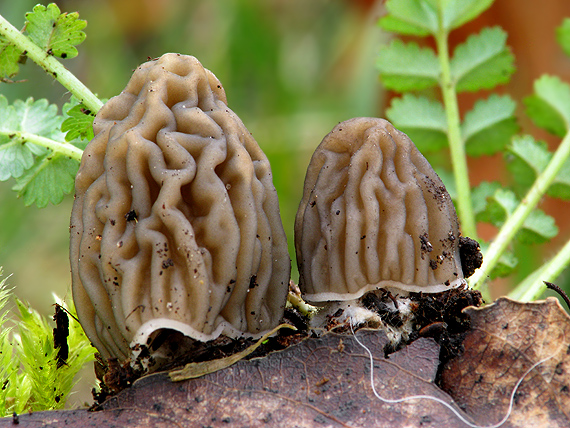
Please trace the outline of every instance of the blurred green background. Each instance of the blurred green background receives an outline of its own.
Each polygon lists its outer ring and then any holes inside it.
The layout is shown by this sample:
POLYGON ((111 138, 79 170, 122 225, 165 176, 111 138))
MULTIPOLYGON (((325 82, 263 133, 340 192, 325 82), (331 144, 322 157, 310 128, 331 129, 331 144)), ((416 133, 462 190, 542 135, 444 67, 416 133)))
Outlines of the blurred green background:
MULTIPOLYGON (((321 140, 338 122, 357 116, 377 116, 382 94, 374 66, 375 54, 385 37, 374 23, 379 15, 370 2, 318 0, 123 0, 91 1, 56 1, 62 11, 78 11, 81 18, 88 21, 86 41, 78 47, 80 56, 63 63, 101 98, 109 98, 119 93, 125 86, 133 70, 141 63, 167 52, 178 52, 195 56, 222 81, 227 94, 229 106, 238 114, 270 159, 279 196, 282 215, 293 259, 293 221, 301 195, 305 170, 312 152, 321 140)), ((10 283, 18 295, 46 314, 53 313, 51 292, 69 298, 68 227, 72 196, 68 196, 62 204, 41 209, 24 207, 11 190, 12 182, 0 183, 0 263, 6 274, 13 274, 10 283)), ((67 92, 29 60, 16 78, 26 82, 14 84, 1 83, 0 90, 11 102, 19 98, 45 98, 60 106, 69 98, 67 92)), ((37 3, 32 0, 0 0, 0 13, 17 27, 22 28, 25 13, 37 3)), ((296 266, 292 278, 297 279, 296 266)))

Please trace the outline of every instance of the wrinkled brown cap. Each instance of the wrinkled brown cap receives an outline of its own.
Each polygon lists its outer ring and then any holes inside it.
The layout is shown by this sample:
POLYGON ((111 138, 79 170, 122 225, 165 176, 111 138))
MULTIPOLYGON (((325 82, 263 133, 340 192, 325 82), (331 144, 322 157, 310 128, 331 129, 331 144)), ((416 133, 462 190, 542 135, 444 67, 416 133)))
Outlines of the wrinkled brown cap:
POLYGON ((459 233, 457 216, 449 195, 440 179, 409 138, 385 120, 374 118, 355 118, 339 124, 326 136, 313 155, 306 176, 303 196, 295 221, 295 244, 300 277, 300 287, 307 301, 316 302, 356 299, 369 291, 379 288, 386 288, 399 293, 416 292, 439 292, 464 284, 458 247, 459 233))
POLYGON ((130 346, 144 343, 158 329, 173 329, 199 341, 212 340, 221 334, 257 336, 277 325, 284 311, 291 265, 268 160, 242 122, 226 105, 226 96, 220 82, 192 56, 167 54, 138 67, 123 92, 108 101, 94 121, 95 137, 86 148, 76 180, 76 196, 72 212, 70 255, 74 298, 79 318, 90 339, 104 356, 125 357, 130 354, 130 346))

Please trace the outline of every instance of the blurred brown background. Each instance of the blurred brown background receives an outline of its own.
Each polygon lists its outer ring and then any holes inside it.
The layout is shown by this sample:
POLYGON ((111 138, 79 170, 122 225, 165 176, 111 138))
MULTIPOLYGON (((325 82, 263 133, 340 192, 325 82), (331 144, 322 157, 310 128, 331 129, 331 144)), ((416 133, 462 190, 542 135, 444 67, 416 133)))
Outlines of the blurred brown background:
MULTIPOLYGON (((77 11, 88 21, 86 42, 79 46, 80 55, 64 64, 102 98, 112 97, 123 89, 135 67, 148 59, 170 51, 194 55, 224 83, 229 105, 241 118, 270 159, 293 260, 293 221, 301 195, 305 169, 313 150, 336 123, 357 116, 382 116, 391 94, 384 94, 374 66, 377 50, 391 38, 376 26, 376 21, 383 13, 383 2, 339 0, 69 0, 56 2, 63 11, 77 11)), ((19 296, 48 315, 53 311, 51 292, 69 298, 68 225, 72 196, 67 197, 62 204, 41 209, 24 207, 10 189, 13 182, 0 183, 0 263, 19 296)), ((491 8, 475 21, 452 33, 452 47, 483 26, 500 25, 509 33, 508 43, 516 57, 517 71, 509 84, 497 90, 511 94, 518 102, 532 91, 532 81, 543 73, 555 74, 570 83, 570 58, 566 57, 555 42, 554 30, 570 12, 570 1, 497 0, 491 8)), ((28 80, 18 84, 0 84, 0 90, 10 101, 31 96, 37 99, 45 97, 60 106, 69 98, 64 89, 29 61, 17 78, 28 80)), ((570 237, 568 203, 545 198, 542 208, 555 217, 562 233, 549 245, 521 251, 525 256, 537 260, 549 255, 570 237)), ((495 179, 508 183, 500 156, 470 160, 472 184, 495 179)), ((25 13, 35 5, 35 0, 0 0, 0 13, 18 27, 22 27, 25 13)), ((524 109, 519 106, 521 128, 554 146, 560 141, 535 128, 522 114, 524 109)), ((487 95, 479 93, 459 96, 463 113, 471 107, 475 99, 487 95)), ((493 295, 504 294, 512 280, 498 282, 493 295)), ((481 225, 480 234, 488 240, 495 231, 490 227, 481 225)), ((520 278, 528 269, 531 263, 523 263, 520 278)), ((88 395, 79 395, 75 401, 88 400, 88 395)))

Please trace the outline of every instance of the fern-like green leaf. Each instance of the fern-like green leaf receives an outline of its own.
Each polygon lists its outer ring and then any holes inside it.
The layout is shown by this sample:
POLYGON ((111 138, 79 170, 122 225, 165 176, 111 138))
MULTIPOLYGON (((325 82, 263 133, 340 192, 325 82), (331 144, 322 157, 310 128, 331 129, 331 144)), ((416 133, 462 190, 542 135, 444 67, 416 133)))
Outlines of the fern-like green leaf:
POLYGON ((450 0, 443 3, 443 26, 447 31, 458 27, 472 20, 490 7, 494 0, 450 0))
POLYGON ((35 101, 30 97, 26 101, 16 100, 13 105, 9 105, 5 97, 0 95, 0 142, 0 181, 4 181, 11 177, 19 177, 33 165, 35 155, 42 155, 46 154, 46 149, 17 137, 17 132, 23 131, 50 138, 56 134, 63 118, 57 115, 57 106, 48 104, 46 99, 35 101))
MULTIPOLYGON (((500 257, 498 262, 489 275, 491 279, 509 276, 515 269, 518 264, 518 259, 511 251, 507 250, 500 257)), ((489 246, 489 243, 480 241, 481 250, 484 255, 487 250, 489 246)))
POLYGON ((67 110, 68 117, 62 123, 61 129, 66 135, 66 141, 72 141, 77 139, 84 140, 90 140, 94 137, 93 124, 95 115, 81 104, 77 104, 67 110))
POLYGON ((9 78, 14 76, 18 73, 19 69, 19 64, 22 52, 14 45, 10 43, 1 36, 0 37, 0 78, 9 78))
POLYGON ((61 13, 60 9, 54 2, 47 6, 37 5, 33 8, 33 11, 26 14, 26 30, 31 40, 43 49, 47 53, 60 58, 72 58, 77 56, 78 52, 75 46, 83 42, 86 36, 83 30, 87 24, 85 20, 79 19, 78 13, 61 13))
POLYGON ((447 123, 444 110, 442 104, 437 101, 431 100, 422 96, 420 97, 409 94, 405 94, 402 98, 397 98, 393 100, 391 106, 386 112, 388 119, 393 123, 395 127, 407 134, 422 152, 435 151, 439 150, 447 146, 447 123))
POLYGON ((434 51, 430 48, 421 48, 415 43, 404 44, 401 40, 395 39, 391 44, 381 49, 378 56, 377 67, 379 69, 382 82, 386 88, 401 92, 413 90, 419 90, 429 88, 437 85, 440 72, 440 66, 434 51))
POLYGON ((50 202, 56 204, 61 202, 64 193, 70 193, 73 189, 73 181, 78 168, 78 161, 65 156, 61 152, 64 141, 64 136, 60 129, 64 117, 57 115, 57 106, 48 104, 47 100, 41 100, 35 101, 31 98, 25 101, 18 100, 12 105, 8 105, 6 98, 0 95, 0 169, 0 180, 6 180, 11 177, 17 180, 14 188, 23 199, 26 205, 35 203, 40 207, 44 207, 50 202), (39 145, 37 145, 49 138, 49 144, 60 144, 54 151, 39 145), (44 138, 41 142, 39 137, 44 138))
POLYGON ((499 182, 488 182, 484 181, 472 190, 471 194, 473 210, 477 221, 485 221, 490 222, 487 216, 486 209, 488 202, 488 198, 492 196, 496 191, 502 187, 499 182))
POLYGON ((512 142, 508 145, 506 154, 507 166, 513 177, 517 188, 521 194, 524 194, 533 183, 536 178, 546 167, 552 156, 544 142, 539 141, 535 141, 533 137, 528 134, 523 136, 518 136, 513 138, 512 142))
MULTIPOLYGON (((487 204, 484 210, 477 215, 479 219, 490 223, 498 227, 502 226, 508 217, 510 217, 518 206, 520 202, 513 190, 498 188, 492 195, 487 197, 487 204)), ((525 221, 521 229, 516 235, 518 240, 524 244, 541 243, 546 242, 556 236, 558 231, 553 218, 549 216, 539 209, 535 209, 530 214, 525 221)))
POLYGON ((18 197, 22 197, 25 205, 28 206, 34 204, 41 208, 45 207, 50 202, 55 205, 59 204, 65 195, 73 191, 75 174, 77 174, 79 163, 74 160, 56 153, 49 153, 35 162, 33 167, 26 171, 23 176, 16 178, 16 184, 12 189, 18 193, 18 197))
MULTIPOLYGON (((510 145, 508 146, 506 156, 507 166, 515 181, 516 187, 520 194, 524 194, 533 183, 536 178, 543 172, 552 158, 553 154, 549 152, 546 143, 539 141, 535 141, 532 136, 527 135, 520 137, 515 137, 510 145)), ((567 160, 564 164, 548 190, 547 194, 552 197, 570 200, 570 160, 567 160)))
POLYGON ((570 200, 570 160, 567 160, 562 167, 559 173, 550 187, 547 192, 549 196, 566 200, 570 200))
POLYGON ((502 151, 509 142, 511 138, 519 129, 516 120, 515 115, 516 103, 508 96, 500 96, 493 94, 486 100, 480 100, 475 103, 474 108, 465 115, 465 119, 461 126, 462 136, 466 145, 466 153, 472 156, 489 155, 502 151))
POLYGON ((541 210, 535 209, 529 215, 526 219, 522 228, 516 236, 519 241, 524 244, 531 244, 547 242, 558 234, 558 227, 556 226, 554 218, 548 215, 541 210))
POLYGON ((458 45, 454 52, 450 65, 452 76, 456 83, 457 92, 468 91, 476 91, 482 89, 489 89, 507 82, 514 71, 514 57, 506 45, 507 34, 497 26, 492 28, 485 28, 478 34, 469 36, 465 43, 458 45))
POLYGON ((543 75, 534 82, 534 88, 535 94, 525 98, 524 102, 527 107, 527 113, 536 125, 545 129, 554 134, 563 137, 570 128, 570 86, 555 76, 543 75))
POLYGON ((387 31, 394 32, 406 35, 423 36, 436 33, 438 26, 438 16, 436 6, 424 0, 388 0, 385 5, 388 12, 388 15, 380 19, 379 23, 381 27, 387 31))

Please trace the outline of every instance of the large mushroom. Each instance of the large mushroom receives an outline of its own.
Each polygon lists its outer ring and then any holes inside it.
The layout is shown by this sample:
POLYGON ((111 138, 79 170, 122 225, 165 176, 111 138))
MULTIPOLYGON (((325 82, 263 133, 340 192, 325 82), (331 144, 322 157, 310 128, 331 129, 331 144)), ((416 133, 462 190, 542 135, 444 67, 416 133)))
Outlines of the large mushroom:
POLYGON ((179 349, 178 345, 162 347, 164 333, 159 343, 152 343, 159 333, 172 332, 172 340, 186 339, 207 342, 221 335, 257 337, 277 326, 283 314, 288 287, 290 262, 275 189, 268 160, 239 118, 228 108, 222 84, 192 56, 167 54, 138 67, 123 92, 106 103, 94 121, 95 138, 86 147, 76 181, 76 194, 72 213, 70 254, 74 300, 80 321, 88 336, 104 358, 116 357, 123 362, 144 347, 149 351, 146 364, 152 368, 158 367, 166 349, 179 349))

